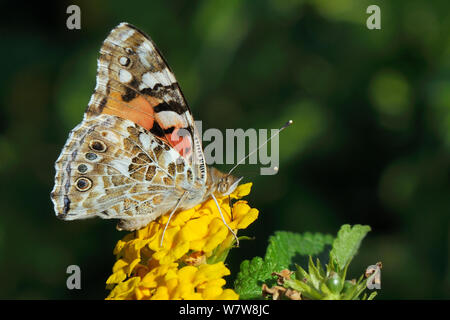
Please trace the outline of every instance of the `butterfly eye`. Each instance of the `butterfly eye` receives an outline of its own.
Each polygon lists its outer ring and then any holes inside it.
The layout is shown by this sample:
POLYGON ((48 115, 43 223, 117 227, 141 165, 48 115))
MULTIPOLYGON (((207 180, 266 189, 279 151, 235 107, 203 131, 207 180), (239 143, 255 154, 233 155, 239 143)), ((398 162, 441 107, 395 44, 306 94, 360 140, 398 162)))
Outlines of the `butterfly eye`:
POLYGON ((93 150, 100 152, 105 152, 107 148, 106 144, 102 141, 98 140, 92 140, 89 145, 89 147, 93 150))
POLYGON ((219 183, 218 187, 218 191, 223 194, 224 192, 225 194, 228 188, 228 183, 227 185, 226 181, 222 180, 219 183))
POLYGON ((82 192, 89 190, 92 186, 92 181, 89 179, 85 177, 82 177, 77 179, 75 184, 77 189, 82 192))

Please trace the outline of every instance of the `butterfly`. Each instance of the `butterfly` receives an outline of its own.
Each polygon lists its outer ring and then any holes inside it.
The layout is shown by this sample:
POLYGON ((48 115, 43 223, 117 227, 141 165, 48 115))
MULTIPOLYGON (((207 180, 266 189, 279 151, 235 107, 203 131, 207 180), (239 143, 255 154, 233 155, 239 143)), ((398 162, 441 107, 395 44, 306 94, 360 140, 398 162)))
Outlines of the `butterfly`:
POLYGON ((119 219, 117 229, 132 231, 143 227, 163 214, 191 208, 211 198, 226 196, 233 192, 241 180, 206 165, 200 137, 191 112, 173 73, 151 38, 131 24, 121 23, 111 31, 101 47, 97 70, 96 85, 81 123, 72 130, 55 164, 56 175, 51 197, 57 217, 67 221, 95 217, 106 219, 119 219))

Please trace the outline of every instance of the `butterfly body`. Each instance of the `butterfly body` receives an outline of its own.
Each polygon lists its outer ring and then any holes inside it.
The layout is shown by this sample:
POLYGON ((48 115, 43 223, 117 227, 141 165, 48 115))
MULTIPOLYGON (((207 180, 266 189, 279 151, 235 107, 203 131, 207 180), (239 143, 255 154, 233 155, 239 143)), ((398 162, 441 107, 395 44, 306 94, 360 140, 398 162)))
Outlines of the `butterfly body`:
POLYGON ((189 209, 209 198, 213 194, 221 195, 231 193, 237 186, 239 180, 206 166, 200 139, 188 106, 172 72, 151 39, 133 26, 123 23, 113 29, 102 45, 98 62, 97 83, 82 122, 73 129, 55 165, 56 170, 55 183, 51 196, 57 217, 66 220, 84 219, 97 216, 106 219, 120 219, 118 229, 132 230, 139 229, 160 216, 174 209, 189 209))

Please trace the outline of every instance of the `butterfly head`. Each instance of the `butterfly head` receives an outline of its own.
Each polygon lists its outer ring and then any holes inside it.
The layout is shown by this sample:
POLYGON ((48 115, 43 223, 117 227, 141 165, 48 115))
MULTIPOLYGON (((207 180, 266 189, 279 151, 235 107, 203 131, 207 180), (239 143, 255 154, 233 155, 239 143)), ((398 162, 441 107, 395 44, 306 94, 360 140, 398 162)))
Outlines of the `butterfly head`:
POLYGON ((209 172, 210 178, 209 176, 211 182, 214 187, 214 194, 218 197, 224 197, 229 195, 236 189, 243 177, 238 178, 229 174, 223 173, 218 170, 214 168, 210 168, 209 172))

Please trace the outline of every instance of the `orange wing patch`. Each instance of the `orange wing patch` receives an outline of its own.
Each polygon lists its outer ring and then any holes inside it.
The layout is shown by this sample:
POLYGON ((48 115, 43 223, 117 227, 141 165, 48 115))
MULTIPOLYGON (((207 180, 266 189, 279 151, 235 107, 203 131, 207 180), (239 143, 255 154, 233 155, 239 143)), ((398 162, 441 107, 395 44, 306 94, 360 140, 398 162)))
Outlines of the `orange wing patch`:
POLYGON ((163 116, 154 111, 154 107, 162 103, 162 100, 148 95, 138 95, 133 99, 129 101, 124 101, 120 93, 115 91, 110 94, 101 113, 117 116, 121 118, 129 120, 154 133, 162 140, 175 149, 182 157, 187 158, 192 154, 192 140, 188 131, 186 131, 185 125, 174 112, 171 117, 167 116, 163 116))
POLYGON ((145 96, 139 95, 130 101, 125 102, 119 92, 112 92, 105 106, 102 111, 102 113, 113 115, 117 116, 121 118, 130 120, 148 130, 152 129, 155 121, 153 107, 162 102, 162 100, 149 96, 145 96))

